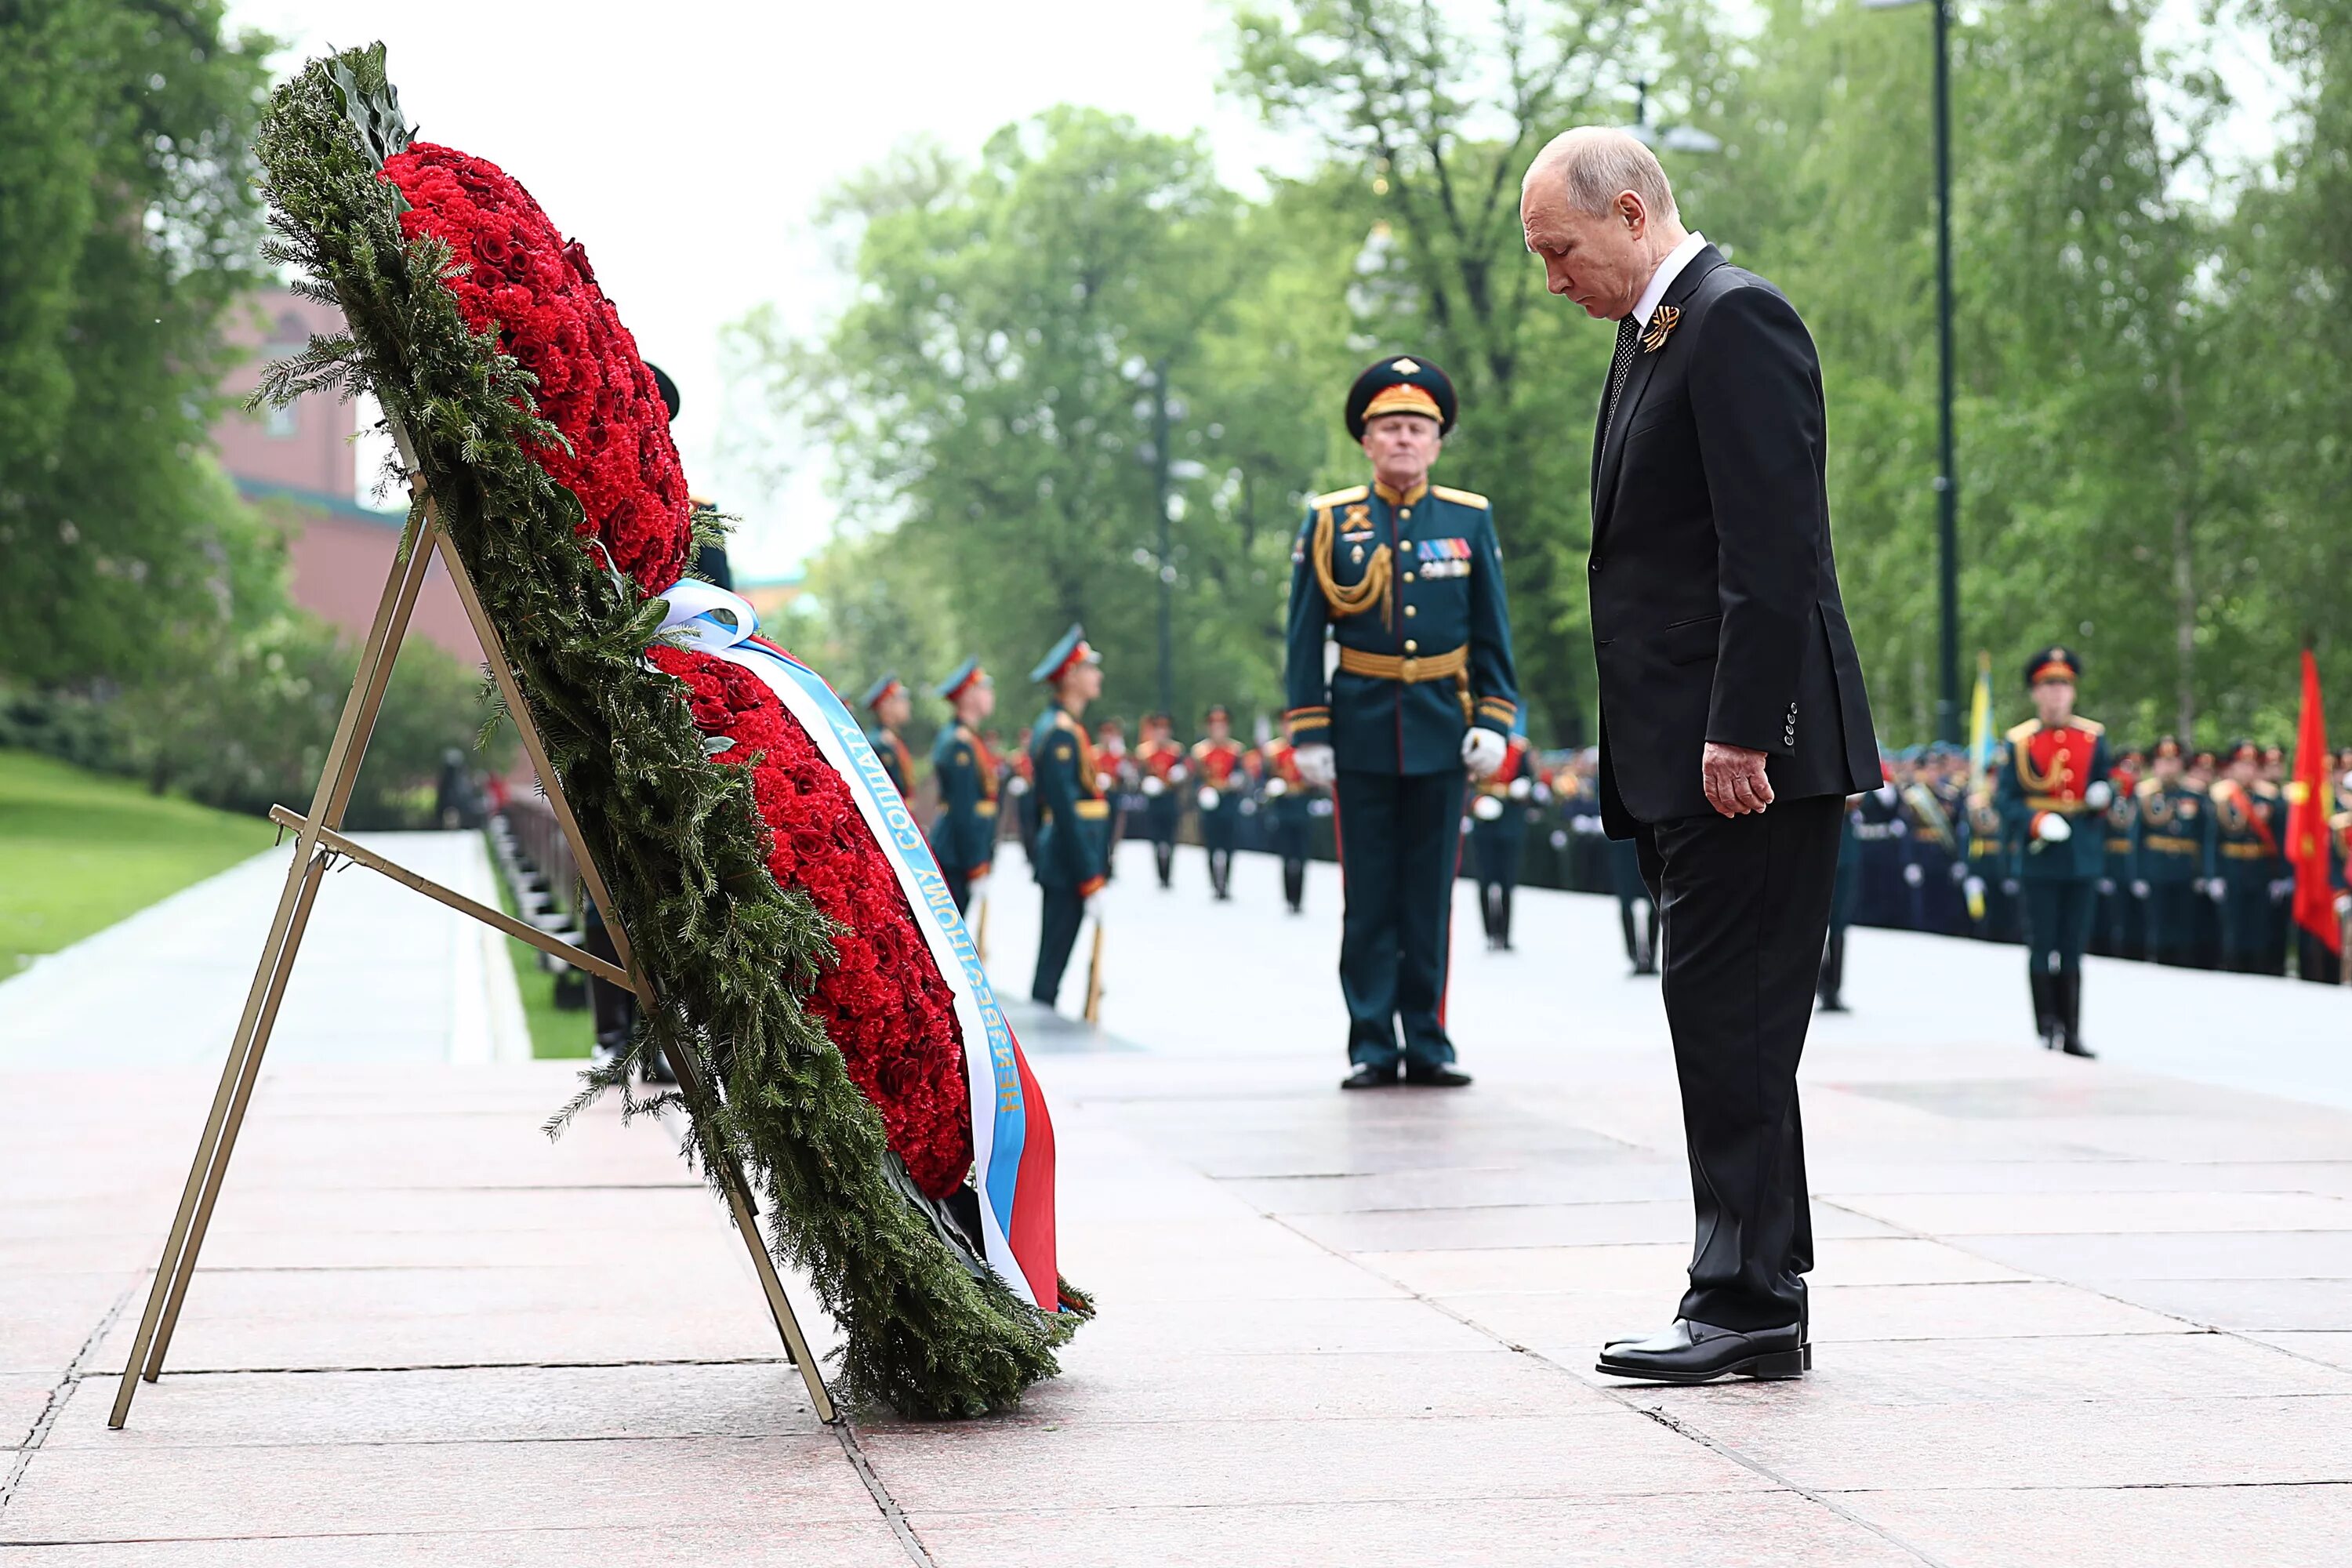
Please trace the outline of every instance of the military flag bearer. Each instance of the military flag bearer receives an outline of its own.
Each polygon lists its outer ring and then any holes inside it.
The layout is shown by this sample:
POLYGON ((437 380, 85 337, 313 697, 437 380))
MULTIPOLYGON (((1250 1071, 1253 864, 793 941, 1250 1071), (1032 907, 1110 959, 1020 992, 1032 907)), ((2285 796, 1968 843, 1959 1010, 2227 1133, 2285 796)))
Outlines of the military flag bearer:
POLYGON ((1146 831, 1151 844, 1159 885, 1163 890, 1171 888, 1175 847, 1181 821, 1183 784, 1190 776, 1187 751, 1171 737, 1172 721, 1167 713, 1153 713, 1143 719, 1140 737, 1134 754, 1142 797, 1146 831))
POLYGON ((994 684, 975 658, 968 659, 934 690, 954 709, 950 721, 940 729, 933 748, 932 761, 940 809, 931 832, 931 846, 960 914, 967 912, 990 875, 998 827, 998 763, 982 737, 981 726, 994 710, 994 684))
POLYGON ((1466 1084, 1444 1022, 1453 882, 1458 864, 1465 772, 1482 780, 1500 766, 1518 712, 1509 625, 1495 521, 1485 496, 1431 485, 1427 475, 1457 414, 1454 388, 1440 369, 1411 356, 1383 359, 1359 375, 1344 405, 1347 427, 1363 448, 1374 479, 1312 499, 1293 552, 1286 649, 1287 727, 1305 778, 1334 788, 1345 896, 1339 979, 1349 1018, 1348 1089, 1406 1083, 1445 1088, 1466 1084), (1326 641, 1337 643, 1337 668, 1327 675, 1326 641))
POLYGON ((2029 660, 2025 677, 2038 716, 2010 730, 1997 791, 2002 816, 2015 834, 2029 950, 2029 976, 2038 1031, 2046 1047, 2089 1058, 2079 1033, 2081 961, 2096 911, 2096 885, 2105 865, 2105 812, 2114 797, 2103 727, 2073 712, 2081 661, 2064 647, 2051 647, 2029 660))
POLYGON ((913 800, 914 767, 912 755, 901 734, 911 715, 911 699, 904 684, 894 672, 882 677, 864 694, 863 704, 873 716, 874 725, 867 734, 901 799, 913 800))
POLYGON ((1055 1005, 1066 963, 1090 905, 1108 879, 1110 805, 1101 791, 1093 744, 1082 721, 1085 707, 1101 692, 1100 656, 1086 643, 1081 626, 1074 624, 1032 673, 1032 680, 1052 689, 1052 701, 1033 727, 1029 753, 1038 819, 1033 873, 1043 892, 1039 948, 1032 998, 1049 1008, 1055 1005))
POLYGON ((1199 830, 1206 854, 1213 896, 1219 900, 1230 900, 1231 873, 1244 795, 1250 782, 1246 769, 1247 750, 1231 736, 1230 711, 1222 704, 1211 705, 1204 717, 1205 735, 1191 750, 1192 767, 1199 786, 1196 795, 1199 830))

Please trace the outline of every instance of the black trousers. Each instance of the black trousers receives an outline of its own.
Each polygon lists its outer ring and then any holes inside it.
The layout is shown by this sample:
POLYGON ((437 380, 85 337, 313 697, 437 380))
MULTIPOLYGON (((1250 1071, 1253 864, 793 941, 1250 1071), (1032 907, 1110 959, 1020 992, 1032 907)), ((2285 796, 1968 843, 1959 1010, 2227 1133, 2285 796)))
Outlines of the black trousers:
POLYGON ((960 915, 968 914, 971 896, 971 880, 968 873, 961 869, 941 866, 941 877, 946 883, 955 908, 960 915))
POLYGON ((1464 773, 1457 768, 1435 773, 1413 775, 1341 771, 1336 781, 1337 826, 1345 892, 1339 976, 1349 1017, 1349 1054, 1352 1063, 1388 1067, 1400 1059, 1399 1026, 1402 1031, 1402 1056, 1411 1064, 1434 1066, 1453 1062, 1455 1052, 1444 1026, 1453 885, 1459 866, 1464 773))
POLYGON ((1047 1006, 1054 1007, 1066 966, 1083 921, 1085 899, 1074 889, 1045 888, 1036 968, 1032 993, 1033 999, 1047 1006))
POLYGON ((1639 826, 1635 839, 1643 875, 1662 919, 1663 996, 1673 1037, 1694 1188, 1696 1240, 1680 1316, 1743 1331, 1800 1321, 1813 1249, 1795 1075, 1811 1016, 1834 886, 1843 802, 1838 795, 1775 802, 1766 812, 1736 817, 1709 815, 1639 826))

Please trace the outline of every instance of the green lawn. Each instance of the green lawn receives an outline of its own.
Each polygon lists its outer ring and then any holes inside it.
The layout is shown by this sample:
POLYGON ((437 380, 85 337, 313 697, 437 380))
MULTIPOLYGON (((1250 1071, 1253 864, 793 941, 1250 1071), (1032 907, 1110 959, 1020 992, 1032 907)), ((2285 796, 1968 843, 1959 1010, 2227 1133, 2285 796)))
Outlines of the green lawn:
MULTIPOLYGON (((555 976, 540 966, 538 949, 511 936, 505 939, 514 971, 536 1058, 577 1058, 590 1056, 593 1042, 593 1015, 589 1010, 567 1011, 558 1008, 554 1000, 555 976)), ((485 853, 491 858, 500 906, 510 916, 520 916, 503 875, 497 874, 495 854, 485 840, 485 853)))
POLYGON ((52 952, 270 846, 277 831, 265 820, 217 811, 183 799, 152 795, 134 782, 92 773, 28 752, 0 749, 0 977, 16 973, 34 956, 52 952))

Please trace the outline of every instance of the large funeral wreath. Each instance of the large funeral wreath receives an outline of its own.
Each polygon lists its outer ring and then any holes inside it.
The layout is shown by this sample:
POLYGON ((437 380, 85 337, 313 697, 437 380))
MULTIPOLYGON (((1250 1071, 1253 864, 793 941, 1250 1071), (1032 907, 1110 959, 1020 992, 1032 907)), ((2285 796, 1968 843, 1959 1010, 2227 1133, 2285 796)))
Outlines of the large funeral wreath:
MULTIPOLYGON (((835 770, 776 695, 736 663, 658 640, 663 591, 683 575, 695 546, 686 484, 653 380, 576 241, 566 243, 523 187, 486 161, 409 138, 377 46, 315 62, 277 92, 257 145, 277 232, 272 257, 306 271, 305 292, 341 307, 350 329, 270 369, 263 394, 282 401, 318 388, 373 393, 412 446, 418 472, 520 675, 523 691, 657 997, 630 1054, 688 1053, 720 1093, 689 1110, 689 1150, 714 1180, 729 1155, 755 1175, 776 1254, 805 1269, 845 1331, 846 1388, 916 1415, 966 1415, 1003 1407, 1055 1368, 1054 1352, 1091 1308, 1073 1289, 1033 1308, 989 1268, 958 1212, 973 1151, 962 1039, 949 994, 891 870, 835 770)), ((628 1086, 626 1059, 592 1074, 589 1093, 628 1086)))

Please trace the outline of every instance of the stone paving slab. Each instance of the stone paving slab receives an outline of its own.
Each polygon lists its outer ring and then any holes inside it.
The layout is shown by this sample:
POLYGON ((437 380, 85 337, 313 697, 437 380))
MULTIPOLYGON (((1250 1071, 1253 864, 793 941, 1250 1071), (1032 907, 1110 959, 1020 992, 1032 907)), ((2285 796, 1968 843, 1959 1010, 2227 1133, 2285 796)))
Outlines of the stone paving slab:
MULTIPOLYGON (((571 1068, 383 1060, 380 1035, 355 1031, 346 1060, 272 1059, 164 1380, 142 1391, 128 1432, 102 1426, 141 1291, 211 1085, 201 1065, 16 1079, 28 1106, 0 1147, 0 1563, 16 1566, 433 1563, 1155 1564, 2213 1564, 2339 1563, 2352 1510, 2352 1121, 2332 1079, 2298 1102, 2261 1093, 2238 1043, 2188 1079, 2044 1056, 2014 1038, 2013 952, 1857 932, 1853 1016, 1822 1022, 1804 1073, 1819 1242, 1815 1373, 1799 1384, 1642 1389, 1594 1373, 1596 1342, 1669 1316, 1689 1240, 1679 1116, 1654 986, 1622 975, 1606 901, 1523 893, 1521 953, 1457 951, 1455 1030, 1479 1084, 1459 1094, 1337 1094, 1331 881, 1318 867, 1303 921, 1282 915, 1245 859, 1234 904, 1210 904, 1189 851, 1171 895, 1133 858, 1113 890, 1109 1034, 1068 1031, 1035 1060, 1056 1117, 1064 1269, 1103 1303, 1055 1381, 1005 1418, 939 1427, 857 1414, 864 1473, 809 1411, 719 1206, 682 1171, 667 1131, 595 1109, 552 1145, 538 1125, 566 1094, 571 1068)), ((2230 1042, 2280 1035, 2298 1063, 2332 997, 2261 1011, 2282 992, 2164 978, 2167 1007, 2233 1009, 2230 1042)), ((991 926, 999 970, 1023 990, 1034 909, 1013 876, 991 926)), ((2105 1045, 2142 1005, 2111 987, 2092 993, 2105 1045)))

